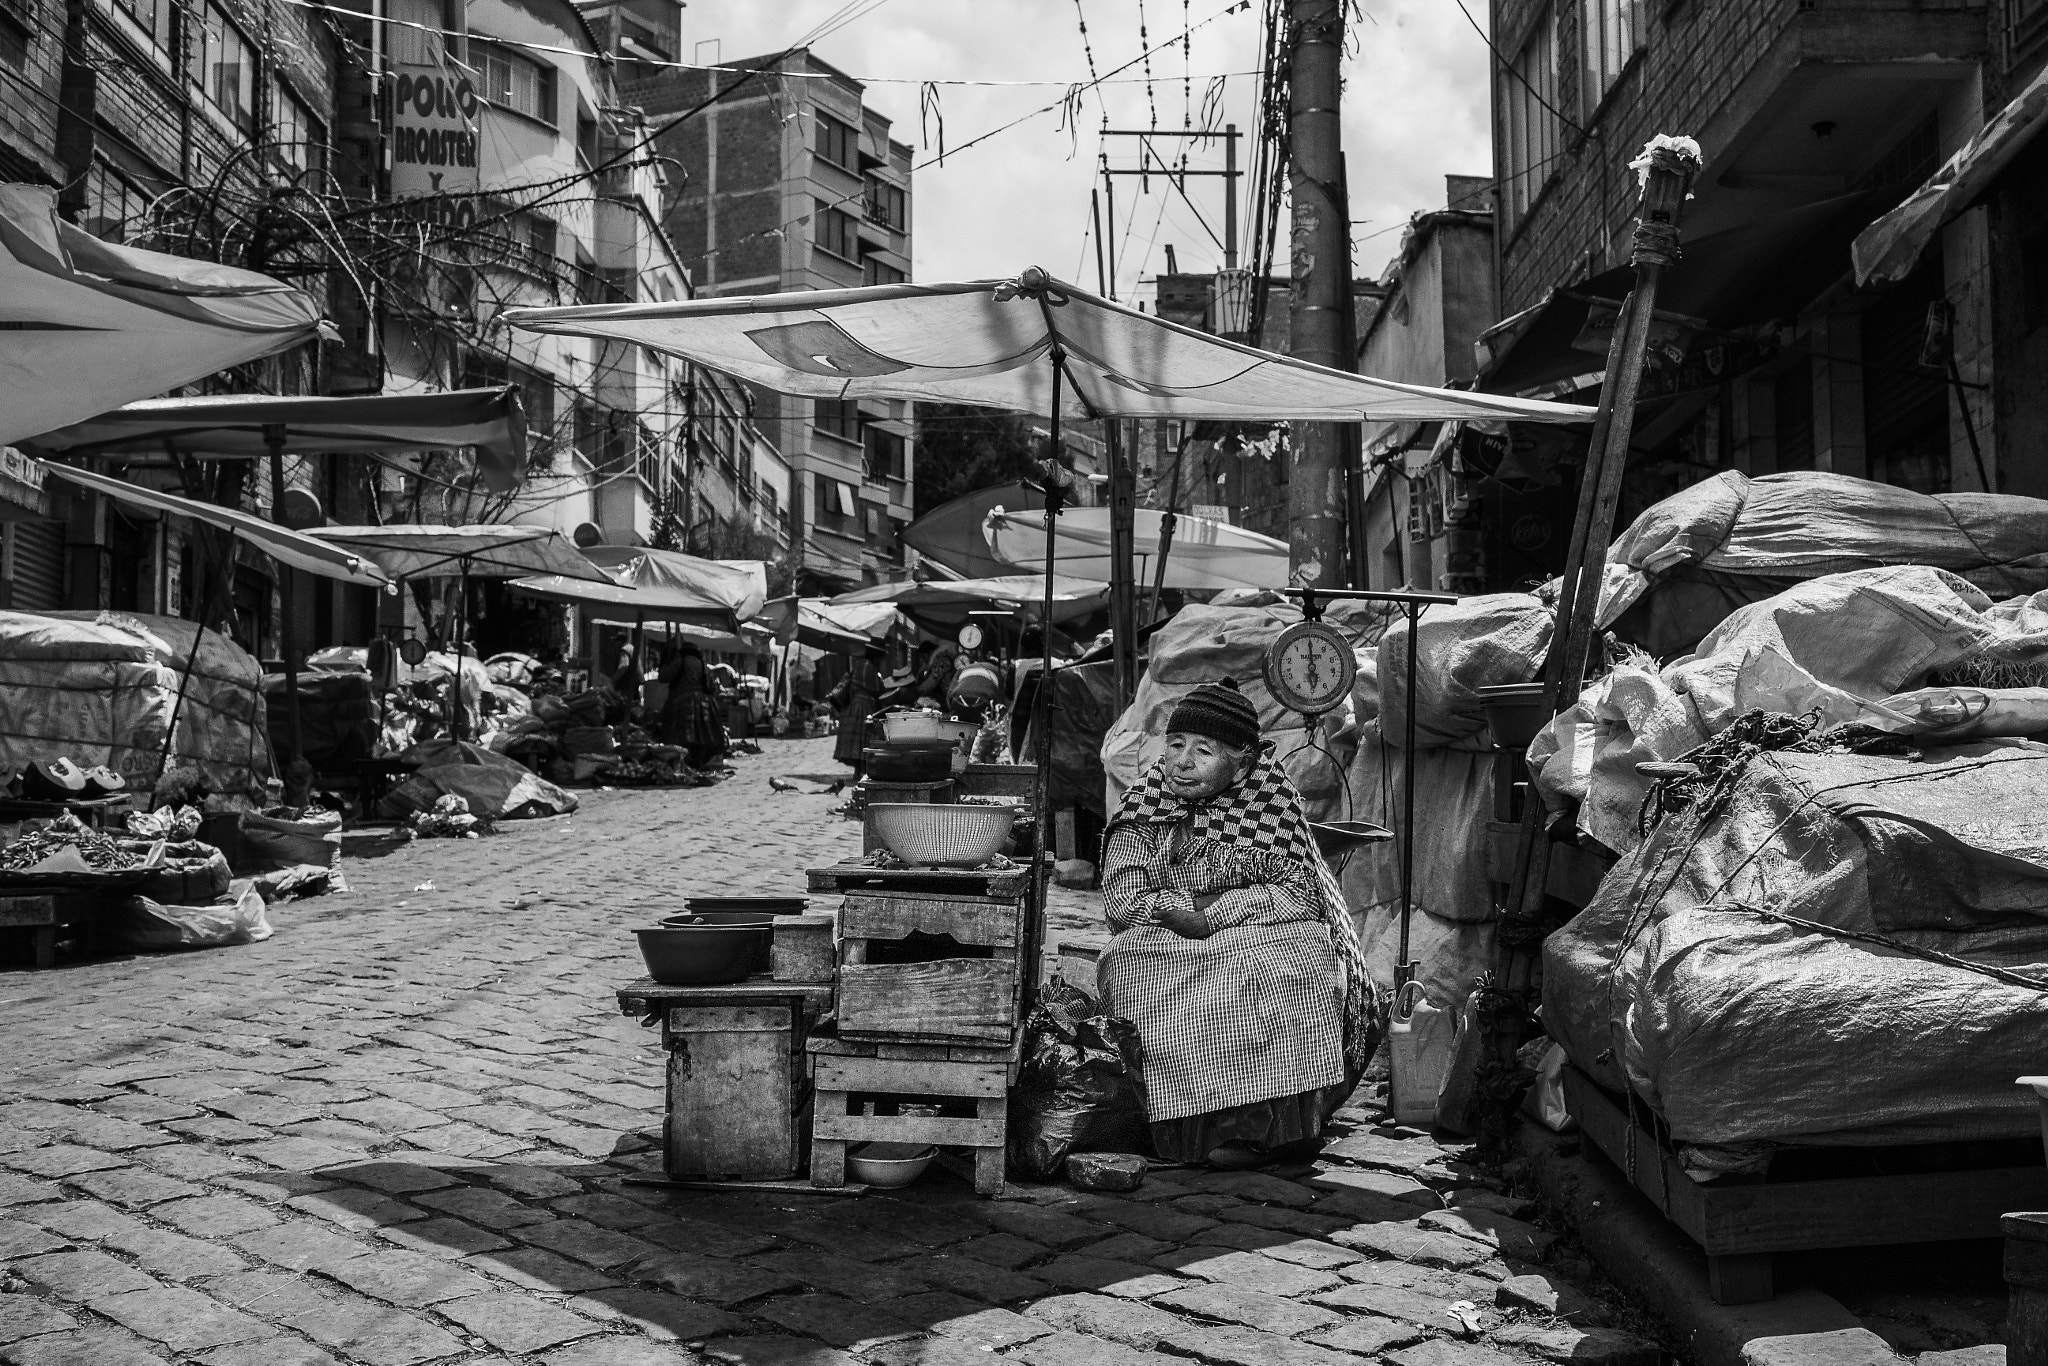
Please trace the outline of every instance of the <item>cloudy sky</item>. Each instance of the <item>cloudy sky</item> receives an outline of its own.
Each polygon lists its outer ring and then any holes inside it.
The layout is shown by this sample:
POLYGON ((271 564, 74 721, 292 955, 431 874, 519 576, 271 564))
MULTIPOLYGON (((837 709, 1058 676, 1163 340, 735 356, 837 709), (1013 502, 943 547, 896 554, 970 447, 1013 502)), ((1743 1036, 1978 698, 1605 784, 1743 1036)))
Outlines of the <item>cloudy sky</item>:
MULTIPOLYGON (((1113 128, 1181 128, 1189 115, 1198 123, 1214 77, 1224 77, 1219 119, 1254 129, 1261 3, 1238 10, 1238 0, 1080 0, 1096 71, 1103 75, 1194 26, 1185 55, 1180 42, 1151 56, 1149 89, 1142 61, 1086 95, 1078 136, 1063 128, 1059 112, 1041 113, 956 154, 960 145, 1064 98, 1066 83, 1090 79, 1074 0, 691 0, 683 13, 683 57, 714 40, 721 60, 781 50, 839 16, 848 20, 813 44, 819 57, 868 82, 867 103, 894 120, 894 134, 919 152, 914 184, 915 279, 936 280, 1011 275, 1033 262, 1087 286, 1096 278, 1089 219, 1105 112, 1113 128), (1043 85, 919 85, 931 80, 1051 82, 1043 85), (941 119, 947 156, 937 165, 941 119)), ((1376 274, 1395 249, 1408 214, 1444 204, 1444 174, 1490 174, 1486 47, 1453 0, 1365 0, 1366 22, 1352 25, 1345 69, 1345 139, 1358 270, 1376 274)), ((1207 271, 1221 264, 1221 180, 1188 182, 1199 215, 1157 179, 1143 199, 1135 177, 1116 178, 1115 276, 1126 299, 1138 277, 1164 269, 1166 244, 1173 244, 1181 270, 1207 271)), ((1135 166, 1136 138, 1108 139, 1113 166, 1135 166)), ((1213 142, 1190 158, 1191 168, 1221 168, 1223 148, 1213 142)), ((1251 138, 1240 141, 1241 165, 1251 162, 1251 138)), ((1465 0, 1476 16, 1486 14, 1484 0, 1465 0)))

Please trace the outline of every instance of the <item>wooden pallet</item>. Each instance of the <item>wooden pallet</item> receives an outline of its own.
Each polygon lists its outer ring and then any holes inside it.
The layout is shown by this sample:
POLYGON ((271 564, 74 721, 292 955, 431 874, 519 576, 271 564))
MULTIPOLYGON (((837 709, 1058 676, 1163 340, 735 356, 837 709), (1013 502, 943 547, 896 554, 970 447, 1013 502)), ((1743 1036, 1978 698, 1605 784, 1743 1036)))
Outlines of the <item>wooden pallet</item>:
POLYGON ((822 892, 885 891, 921 892, 969 897, 1010 898, 1024 896, 1030 888, 1029 861, 1007 869, 985 870, 934 868, 882 868, 857 863, 841 864, 807 870, 808 889, 822 892))
POLYGON ((1999 1237, 2005 1210, 2048 1208, 2048 1165, 1811 1180, 1695 1183, 1684 1171, 1675 1155, 1616 1098, 1573 1067, 1563 1073, 1567 1105, 1585 1137, 1706 1254, 1710 1296, 1725 1306, 1773 1299, 1772 1256, 1776 1252, 1999 1237))
POLYGON ((928 1043, 1006 1046, 1017 1032, 1024 982, 1020 959, 1025 927, 1025 900, 1020 897, 965 897, 896 890, 884 892, 848 892, 840 911, 840 985, 837 1026, 842 1037, 928 1043))
POLYGON ((898 1142, 967 1148, 972 1156, 974 1189, 984 1196, 997 1194, 1003 1186, 1008 1092, 1018 1065, 1018 1044, 993 1050, 952 1045, 886 1044, 815 1035, 807 1043, 813 1091, 811 1181, 823 1188, 845 1184, 847 1149, 867 1142, 898 1142), (870 1112, 926 1099, 974 1109, 973 1117, 870 1112))

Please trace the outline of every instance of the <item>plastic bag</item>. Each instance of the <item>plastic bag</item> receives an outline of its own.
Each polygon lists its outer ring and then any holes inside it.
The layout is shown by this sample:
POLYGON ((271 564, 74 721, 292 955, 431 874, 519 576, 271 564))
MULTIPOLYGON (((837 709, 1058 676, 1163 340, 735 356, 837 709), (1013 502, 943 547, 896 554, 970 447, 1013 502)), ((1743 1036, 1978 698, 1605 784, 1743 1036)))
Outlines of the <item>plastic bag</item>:
POLYGON ((210 947, 257 942, 271 937, 273 930, 266 918, 264 900, 250 881, 237 881, 228 898, 211 904, 190 906, 170 905, 140 896, 126 898, 114 904, 100 925, 100 934, 128 949, 149 950, 210 947))
POLYGON ((252 872, 310 864, 333 867, 340 862, 342 817, 337 812, 307 809, 298 820, 285 816, 286 807, 267 813, 247 813, 242 816, 240 831, 245 866, 238 866, 237 872, 252 872))
POLYGON ((1147 1142, 1147 1118, 1140 1079, 1141 1042, 1132 1022, 1102 1013, 1093 997, 1063 981, 1052 983, 1026 1021, 1025 1056, 1009 1109, 1008 1160, 1011 1175, 1040 1181, 1056 1177, 1070 1154, 1081 1152, 1142 1152, 1147 1142))

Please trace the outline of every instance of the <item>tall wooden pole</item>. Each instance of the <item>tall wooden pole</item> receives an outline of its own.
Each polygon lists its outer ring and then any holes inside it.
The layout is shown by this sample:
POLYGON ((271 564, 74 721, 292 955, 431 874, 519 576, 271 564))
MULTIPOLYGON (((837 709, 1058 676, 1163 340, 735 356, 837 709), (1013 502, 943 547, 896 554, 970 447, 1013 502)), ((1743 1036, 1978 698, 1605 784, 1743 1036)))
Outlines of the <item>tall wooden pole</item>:
MULTIPOLYGON (((291 641, 294 589, 291 568, 280 561, 276 564, 279 586, 279 612, 276 635, 283 664, 289 735, 289 758, 296 761, 302 753, 302 730, 299 701, 297 664, 291 641)), ((264 430, 268 450, 272 495, 272 521, 281 525, 284 521, 284 493, 283 448, 287 438, 286 428, 274 424, 264 430)), ((286 776, 284 766, 280 764, 280 777, 286 776)))
POLYGON ((1111 561, 1110 605, 1115 681, 1119 709, 1128 706, 1134 698, 1137 673, 1135 555, 1134 515, 1135 481, 1132 453, 1125 447, 1122 419, 1104 419, 1109 467, 1111 561))
MULTIPOLYGON (((1350 290, 1350 248, 1341 154, 1340 105, 1344 0, 1289 0, 1291 264, 1293 279, 1289 340, 1289 353, 1302 360, 1342 370, 1352 369, 1346 298, 1350 290)), ((1289 506, 1290 573, 1296 585, 1337 587, 1344 581, 1346 499, 1342 435, 1337 424, 1295 423, 1292 431, 1289 506)))
MULTIPOLYGON (((1577 703, 1594 643, 1601 584, 1628 456, 1635 408, 1661 275, 1680 258, 1679 223, 1689 187, 1701 164, 1695 143, 1659 138, 1649 143, 1636 163, 1642 186, 1631 257, 1636 279, 1617 321, 1591 437, 1545 675, 1545 705, 1552 715, 1577 703)), ((1543 802, 1531 791, 1522 813, 1514 881, 1503 913, 1495 975, 1496 983, 1514 995, 1526 990, 1540 939, 1551 845, 1544 837, 1543 802)), ((1495 1025, 1493 1056, 1505 1060, 1520 1043, 1520 1026, 1504 1012, 1495 1025)))

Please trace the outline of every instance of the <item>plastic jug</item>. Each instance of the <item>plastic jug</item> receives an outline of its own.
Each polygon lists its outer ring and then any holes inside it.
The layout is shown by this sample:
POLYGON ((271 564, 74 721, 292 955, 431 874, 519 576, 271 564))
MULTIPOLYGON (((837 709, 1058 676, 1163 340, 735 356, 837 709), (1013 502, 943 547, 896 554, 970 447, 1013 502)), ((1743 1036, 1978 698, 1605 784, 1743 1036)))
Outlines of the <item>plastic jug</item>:
POLYGON ((1419 982, 1406 982, 1396 1000, 1389 1030, 1391 1079, 1390 1100, 1394 1122, 1425 1128, 1435 1122, 1440 1087, 1452 1054, 1454 1015, 1428 1001, 1419 982))

